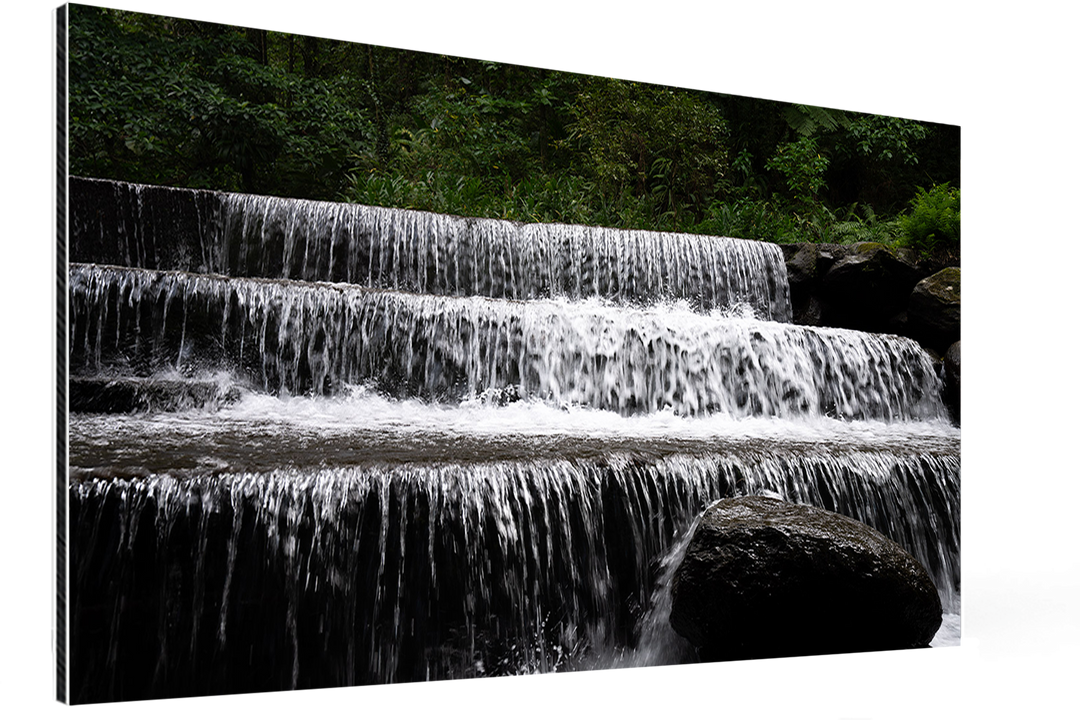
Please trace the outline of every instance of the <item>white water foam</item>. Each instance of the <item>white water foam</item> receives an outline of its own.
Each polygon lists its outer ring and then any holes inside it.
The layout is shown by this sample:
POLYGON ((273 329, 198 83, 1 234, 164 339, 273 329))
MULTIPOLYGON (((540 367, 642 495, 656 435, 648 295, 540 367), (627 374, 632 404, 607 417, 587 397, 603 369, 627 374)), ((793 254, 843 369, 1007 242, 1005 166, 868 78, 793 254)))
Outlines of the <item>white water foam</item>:
MULTIPOLYGON (((676 414, 671 408, 647 415, 623 416, 616 412, 580 406, 556 406, 540 401, 521 401, 496 406, 476 397, 456 405, 390 399, 362 385, 352 386, 347 395, 334 397, 282 396, 254 392, 245 394, 240 402, 221 409, 215 416, 223 420, 256 420, 317 428, 386 426, 408 428, 416 432, 457 432, 474 435, 496 435, 511 433, 519 436, 572 435, 615 440, 628 437, 644 439, 680 438, 701 443, 723 438, 737 438, 814 443, 840 442, 849 445, 874 444, 936 447, 954 445, 960 438, 960 429, 943 420, 897 423, 874 420, 848 421, 827 417, 792 419, 732 416, 719 413, 703 417, 688 417, 676 414)), ((188 419, 196 422, 207 415, 194 411, 169 420, 188 419)))
POLYGON ((374 382, 394 396, 456 401, 489 392, 513 391, 524 397, 639 414, 674 409, 679 415, 797 416, 826 414, 845 418, 903 420, 945 417, 938 378, 926 353, 911 339, 829 328, 813 328, 749 319, 739 311, 704 316, 677 305, 663 303, 642 308, 618 307, 599 299, 517 301, 411 295, 330 284, 251 280, 73 265, 73 368, 80 374, 98 374, 104 366, 180 367, 198 358, 207 367, 242 367, 249 380, 272 392, 339 392, 348 383, 374 382))

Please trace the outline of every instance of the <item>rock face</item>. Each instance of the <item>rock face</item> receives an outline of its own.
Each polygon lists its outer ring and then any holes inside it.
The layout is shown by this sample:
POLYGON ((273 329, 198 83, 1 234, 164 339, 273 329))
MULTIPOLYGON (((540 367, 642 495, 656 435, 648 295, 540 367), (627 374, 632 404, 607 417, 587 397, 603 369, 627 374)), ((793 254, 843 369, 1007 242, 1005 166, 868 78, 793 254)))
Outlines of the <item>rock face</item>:
POLYGON ((932 261, 919 258, 910 250, 890 248, 873 242, 847 245, 801 243, 783 246, 790 290, 793 322, 801 325, 836 327, 907 336, 917 341, 935 358, 944 358, 945 385, 943 399, 955 424, 960 422, 959 375, 960 303, 960 267, 944 267, 932 261))
POLYGON ((960 423, 960 349, 961 341, 957 340, 948 349, 943 360, 944 366, 945 386, 944 395, 946 404, 952 414, 955 421, 960 423))
POLYGON ((908 317, 912 336, 925 344, 937 347, 946 348, 960 338, 960 268, 950 266, 920 281, 912 291, 908 305, 908 317))
POLYGON ((705 511, 673 581, 670 623, 675 631, 695 645, 702 661, 733 660, 927 647, 940 625, 942 610, 938 593, 925 569, 904 549, 870 527, 842 515, 766 497, 745 497, 721 500, 705 511))
POLYGON ((952 342, 959 339, 959 268, 944 268, 932 261, 921 259, 910 250, 890 248, 876 242, 847 245, 804 244, 783 245, 791 295, 793 320, 796 324, 848 328, 872 332, 893 333, 910 337, 942 354, 952 342))
POLYGON ((849 252, 831 266, 822 281, 822 294, 832 307, 832 313, 838 326, 879 332, 895 330, 892 319, 904 310, 912 287, 920 278, 919 268, 908 258, 877 243, 861 243, 851 247, 849 252))
POLYGON ((860 243, 853 245, 818 244, 784 245, 794 321, 798 324, 844 327, 872 332, 899 332, 902 328, 907 300, 915 284, 928 273, 910 252, 890 249, 879 243, 860 243))

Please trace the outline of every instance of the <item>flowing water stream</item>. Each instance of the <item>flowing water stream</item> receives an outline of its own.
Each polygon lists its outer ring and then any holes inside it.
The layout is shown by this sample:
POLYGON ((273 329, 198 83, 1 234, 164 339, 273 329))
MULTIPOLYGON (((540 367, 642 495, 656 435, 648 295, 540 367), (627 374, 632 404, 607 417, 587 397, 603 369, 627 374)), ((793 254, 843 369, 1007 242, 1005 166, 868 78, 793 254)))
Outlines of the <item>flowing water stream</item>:
POLYGON ((783 257, 773 245, 731 239, 455 218, 426 213, 73 179, 69 282, 70 394, 71 695, 76 702, 346 685, 689 662, 694 655, 666 625, 666 583, 696 516, 714 499, 765 493, 843 513, 879 529, 919 558, 939 588, 947 616, 935 645, 959 642, 959 434, 940 403, 941 384, 926 353, 907 338, 792 325, 783 257))

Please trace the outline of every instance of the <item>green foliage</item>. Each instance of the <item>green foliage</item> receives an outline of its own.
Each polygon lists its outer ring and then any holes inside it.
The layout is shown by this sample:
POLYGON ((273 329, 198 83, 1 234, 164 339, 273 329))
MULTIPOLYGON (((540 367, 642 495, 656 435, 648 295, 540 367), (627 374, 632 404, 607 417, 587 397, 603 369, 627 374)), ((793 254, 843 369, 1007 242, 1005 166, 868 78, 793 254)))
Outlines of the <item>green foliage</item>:
POLYGON ((824 243, 853 244, 861 242, 876 242, 889 245, 898 244, 900 229, 899 220, 881 218, 868 206, 852 206, 840 215, 819 204, 804 213, 793 212, 782 204, 772 200, 753 200, 743 198, 711 205, 704 220, 687 229, 696 233, 763 240, 781 243, 824 243))
POLYGON ((863 115, 848 124, 847 131, 854 143, 854 147, 860 155, 878 162, 888 162, 894 159, 904 165, 914 165, 919 161, 915 149, 917 142, 926 138, 929 132, 926 126, 916 121, 893 117, 873 115, 863 115))
POLYGON ((954 254, 958 256, 960 248, 960 190, 946 184, 936 185, 927 190, 920 188, 911 202, 909 212, 901 216, 899 220, 905 243, 914 248, 924 255, 954 254))
MULTIPOLYGON (((833 163, 827 178, 829 189, 824 195, 834 208, 855 203, 872 206, 878 214, 893 214, 902 209, 915 190, 916 185, 942 168, 949 172, 955 171, 959 181, 958 146, 947 153, 941 153, 932 143, 934 132, 932 127, 917 121, 877 115, 853 115, 844 130, 830 139, 831 146, 828 151, 833 163), (951 155, 952 163, 925 163, 926 157, 947 159, 951 155)), ((940 177, 940 181, 948 181, 951 176, 940 177)))
POLYGON ((165 45, 152 38, 140 40, 132 33, 127 33, 101 9, 72 5, 71 10, 71 61, 69 73, 70 89, 69 98, 72 172, 112 177, 104 172, 114 165, 119 175, 127 175, 141 165, 145 156, 160 156, 162 164, 183 158, 183 140, 172 135, 171 126, 184 118, 185 107, 176 96, 184 90, 177 69, 180 64, 165 45), (148 92, 149 85, 158 89, 155 93, 148 92))
POLYGON ((710 202, 724 196, 729 185, 726 122, 716 107, 693 93, 605 78, 586 78, 573 104, 569 139, 581 152, 582 172, 597 185, 600 192, 620 205, 628 217, 647 207, 677 223, 681 215, 699 217, 710 202))
POLYGON ((596 199, 595 189, 585 180, 576 176, 556 175, 541 175, 525 178, 504 188, 493 188, 470 176, 431 170, 419 179, 411 180, 400 175, 371 172, 364 176, 353 176, 349 200, 363 204, 414 209, 476 217, 488 217, 529 222, 558 222, 582 224, 617 224, 610 222, 599 222, 591 201, 596 199))
POLYGON ((526 178, 513 189, 510 199, 514 210, 505 216, 528 222, 559 222, 575 224, 594 224, 595 212, 590 202, 597 197, 595 188, 588 180, 574 175, 556 174, 533 178, 526 178))
POLYGON ((587 222, 584 201, 593 195, 593 188, 581 178, 568 173, 549 172, 562 162, 556 140, 561 124, 559 117, 567 112, 568 75, 528 69, 507 69, 495 63, 459 62, 452 67, 454 74, 429 83, 428 90, 413 97, 408 113, 394 119, 387 130, 388 142, 383 152, 356 157, 357 167, 345 197, 351 201, 468 215, 516 219, 525 221, 548 220, 587 222), (520 82, 506 82, 507 73, 521 73, 520 82))
POLYGON ((803 219, 780 204, 770 200, 741 198, 725 202, 719 202, 712 204, 703 220, 689 228, 690 232, 705 234, 785 243, 814 241, 805 234, 803 219))
POLYGON ((853 244, 865 242, 871 242, 894 246, 898 242, 901 231, 899 219, 880 219, 870 205, 853 205, 842 219, 834 215, 829 231, 831 242, 842 244, 853 244))
POLYGON ((475 90, 467 77, 461 77, 452 85, 421 96, 416 103, 417 114, 428 120, 427 126, 419 128, 413 136, 418 140, 416 147, 426 150, 425 162, 452 172, 464 173, 480 177, 495 175, 523 176, 532 161, 528 140, 518 128, 522 117, 532 109, 529 98, 511 98, 494 95, 481 88, 475 90))
POLYGON ((434 83, 414 100, 411 113, 392 131, 386 153, 360 158, 347 198, 358 202, 384 204, 390 197, 398 206, 530 221, 553 221, 673 229, 703 213, 704 202, 718 197, 726 186, 726 156, 722 147, 724 124, 716 109, 700 100, 666 89, 533 70, 522 84, 494 83, 503 70, 493 63, 453 67, 459 73, 434 83))
POLYGON ((160 184, 333 197, 342 189, 350 161, 373 136, 372 125, 342 95, 348 78, 306 78, 257 60, 246 32, 233 28, 76 5, 71 6, 70 60, 71 171, 75 174, 160 184))
POLYGON ((337 200, 533 222, 560 222, 715 234, 783 242, 908 242, 929 253, 953 243, 932 188, 900 222, 896 215, 915 194, 917 183, 959 184, 959 129, 813 106, 678 90, 672 88, 75 5, 70 11, 70 168, 74 174, 139 182, 337 200))
POLYGON ((754 200, 746 198, 740 198, 727 202, 717 202, 710 206, 703 220, 691 227, 690 232, 729 237, 775 241, 794 236, 794 215, 783 210, 779 205, 767 200, 754 200))
POLYGON ((808 137, 823 132, 832 132, 841 128, 848 129, 850 121, 845 113, 841 111, 806 105, 789 105, 783 109, 782 114, 784 119, 796 134, 802 137, 808 137))
POLYGON ((821 154, 816 140, 812 137, 803 137, 797 141, 780 144, 777 148, 774 156, 766 163, 766 167, 779 173, 784 177, 788 189, 801 209, 807 210, 813 207, 817 200, 818 193, 825 184, 825 173, 828 167, 828 159, 821 154))

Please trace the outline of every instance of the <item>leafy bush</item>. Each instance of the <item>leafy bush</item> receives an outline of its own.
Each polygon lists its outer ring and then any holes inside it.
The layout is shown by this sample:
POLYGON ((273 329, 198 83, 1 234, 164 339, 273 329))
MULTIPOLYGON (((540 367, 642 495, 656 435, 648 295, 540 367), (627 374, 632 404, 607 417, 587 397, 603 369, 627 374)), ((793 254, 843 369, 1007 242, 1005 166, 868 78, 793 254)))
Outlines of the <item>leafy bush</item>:
POLYGON ((802 212, 792 212, 775 199, 769 200, 741 198, 711 205, 702 221, 685 229, 689 232, 703 234, 762 240, 779 243, 825 243, 852 244, 862 242, 874 242, 890 245, 898 243, 901 231, 898 220, 879 217, 870 206, 853 205, 845 213, 835 213, 823 205, 817 204, 802 212))
POLYGON ((766 167, 779 173, 783 176, 789 191, 799 207, 805 210, 817 204, 818 193, 825 185, 825 173, 828 167, 828 159, 821 154, 814 137, 803 137, 798 140, 779 145, 774 156, 767 161, 766 167))
POLYGON ((513 204, 509 218, 529 222, 558 222, 574 224, 594 224, 597 212, 592 205, 599 205, 595 188, 588 180, 572 175, 545 175, 531 178, 527 177, 510 189, 509 201, 513 204))
POLYGON ((474 176, 447 172, 442 170, 429 170, 416 178, 372 171, 365 175, 351 175, 351 188, 344 197, 346 201, 369 205, 422 210, 434 212, 469 216, 502 218, 507 216, 506 200, 497 192, 493 191, 489 184, 474 176))
MULTIPOLYGON (((929 132, 925 125, 916 121, 893 117, 873 115, 861 115, 847 126, 848 134, 859 154, 878 163, 887 163, 894 160, 903 165, 914 165, 918 163, 918 157, 914 149, 920 141, 926 138, 929 132)), ((845 143, 842 147, 851 147, 851 142, 845 143)))
POLYGON ((521 130, 525 120, 534 110, 532 98, 522 98, 490 93, 468 78, 460 77, 432 89, 415 100, 415 112, 427 122, 413 131, 414 137, 421 142, 425 152, 423 160, 428 167, 480 177, 494 177, 508 175, 518 178, 536 169, 536 160, 528 141, 528 135, 521 130))
POLYGON ((960 190, 945 184, 936 185, 927 190, 919 188, 916 196, 912 199, 909 213, 901 216, 899 220, 904 242, 924 255, 958 254, 960 249, 960 190))
POLYGON ((926 124, 916 121, 876 115, 852 114, 843 133, 836 136, 829 150, 832 162, 827 177, 827 187, 822 193, 834 208, 855 203, 872 206, 877 213, 894 215, 904 210, 917 185, 933 178, 932 182, 943 182, 954 178, 941 166, 925 162, 933 152, 930 148, 931 129, 926 124))

